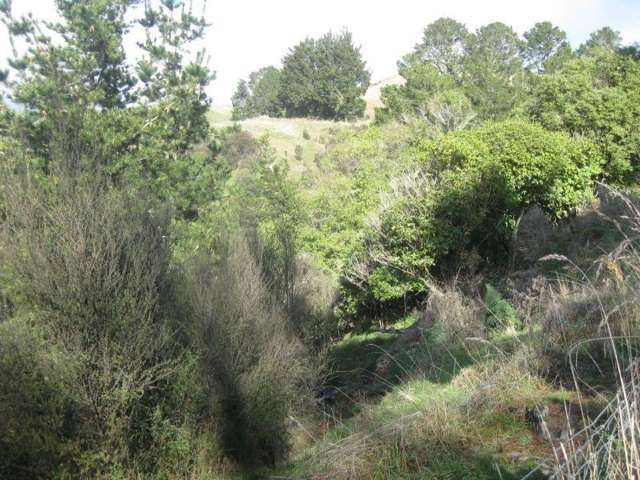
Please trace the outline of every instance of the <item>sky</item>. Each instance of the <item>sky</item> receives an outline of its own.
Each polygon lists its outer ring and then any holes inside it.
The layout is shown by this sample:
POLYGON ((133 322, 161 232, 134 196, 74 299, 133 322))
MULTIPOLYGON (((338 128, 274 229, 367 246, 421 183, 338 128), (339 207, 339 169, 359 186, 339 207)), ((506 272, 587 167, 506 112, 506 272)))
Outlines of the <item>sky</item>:
MULTIPOLYGON (((216 79, 208 90, 215 105, 227 105, 239 79, 247 77, 249 73, 267 65, 279 66, 288 49, 308 36, 317 37, 331 30, 335 32, 346 29, 352 32, 355 43, 360 46, 374 82, 396 74, 396 62, 420 40, 424 27, 439 17, 448 16, 465 23, 470 30, 494 21, 500 21, 512 26, 517 32, 522 33, 539 21, 548 20, 565 30, 573 46, 577 46, 587 38, 590 32, 607 25, 621 32, 625 43, 640 42, 640 0, 357 0, 208 0, 205 16, 211 24, 204 43, 209 57, 209 66, 216 71, 216 79)), ((19 14, 29 11, 42 18, 54 18, 54 0, 14 0, 14 10, 19 14)), ((8 56, 9 48, 5 33, 0 34, 0 60, 8 56)))

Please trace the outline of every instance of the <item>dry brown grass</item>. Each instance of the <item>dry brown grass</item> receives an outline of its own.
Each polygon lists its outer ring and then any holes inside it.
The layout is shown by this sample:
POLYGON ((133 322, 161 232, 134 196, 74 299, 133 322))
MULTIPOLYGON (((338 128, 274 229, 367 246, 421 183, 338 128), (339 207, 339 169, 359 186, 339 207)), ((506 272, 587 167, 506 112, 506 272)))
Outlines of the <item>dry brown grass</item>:
POLYGON ((546 342, 567 347, 571 371, 578 396, 585 426, 577 431, 572 431, 569 440, 553 446, 553 478, 565 480, 590 480, 601 479, 612 480, 636 478, 640 475, 640 413, 639 395, 640 381, 638 365, 638 329, 640 325, 640 303, 637 290, 640 279, 640 251, 637 246, 640 235, 640 211, 633 199, 607 188, 608 199, 604 207, 624 238, 618 247, 597 262, 594 275, 583 274, 583 281, 578 284, 565 284, 546 295, 547 314, 544 325, 545 330, 553 334, 546 336, 546 342), (595 418, 585 414, 588 398, 594 395, 594 387, 583 375, 581 363, 590 361, 608 377, 617 391, 609 400, 607 406, 595 418), (602 356, 594 360, 594 352, 600 351, 602 356))

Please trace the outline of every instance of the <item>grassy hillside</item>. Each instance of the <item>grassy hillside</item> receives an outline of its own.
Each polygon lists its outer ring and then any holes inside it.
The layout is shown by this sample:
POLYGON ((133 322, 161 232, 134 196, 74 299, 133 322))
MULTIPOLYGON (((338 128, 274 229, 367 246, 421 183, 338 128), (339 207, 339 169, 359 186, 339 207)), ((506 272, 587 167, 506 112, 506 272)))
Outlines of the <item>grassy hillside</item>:
POLYGON ((353 122, 341 122, 303 118, 272 118, 264 116, 233 122, 231 118, 232 110, 231 106, 212 106, 208 117, 212 128, 223 128, 236 123, 240 124, 244 130, 257 137, 268 134, 272 145, 278 152, 288 160, 293 175, 302 175, 306 172, 316 172, 318 168, 316 159, 326 152, 327 146, 331 142, 337 131, 343 128, 354 128, 368 125, 374 117, 376 108, 382 105, 380 97, 382 87, 389 85, 402 83, 402 78, 398 76, 393 76, 372 84, 366 94, 365 99, 367 105, 364 118, 353 122), (302 154, 301 159, 296 157, 296 146, 302 147, 302 154))
POLYGON ((231 121, 231 110, 226 107, 213 107, 210 114, 210 123, 213 128, 223 128, 236 123, 240 124, 244 130, 257 137, 267 134, 270 138, 270 142, 277 152, 287 159, 293 175, 302 175, 306 172, 318 170, 315 157, 324 154, 326 145, 340 128, 348 128, 358 125, 358 123, 338 122, 300 118, 272 118, 263 116, 236 122, 231 121), (296 157, 296 146, 302 147, 302 154, 301 158, 296 157))

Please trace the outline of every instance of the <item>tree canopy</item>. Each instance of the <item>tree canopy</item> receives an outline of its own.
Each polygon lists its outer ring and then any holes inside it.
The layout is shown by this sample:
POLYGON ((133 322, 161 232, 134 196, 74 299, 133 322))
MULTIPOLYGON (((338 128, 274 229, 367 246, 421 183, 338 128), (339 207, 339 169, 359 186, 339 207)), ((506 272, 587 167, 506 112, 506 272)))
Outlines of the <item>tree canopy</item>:
POLYGON ((369 86, 370 75, 361 56, 360 49, 354 46, 351 34, 345 31, 339 34, 329 33, 318 39, 308 38, 292 48, 283 60, 280 97, 286 116, 297 117, 305 116, 335 120, 352 119, 362 116, 366 105, 362 97, 369 86))

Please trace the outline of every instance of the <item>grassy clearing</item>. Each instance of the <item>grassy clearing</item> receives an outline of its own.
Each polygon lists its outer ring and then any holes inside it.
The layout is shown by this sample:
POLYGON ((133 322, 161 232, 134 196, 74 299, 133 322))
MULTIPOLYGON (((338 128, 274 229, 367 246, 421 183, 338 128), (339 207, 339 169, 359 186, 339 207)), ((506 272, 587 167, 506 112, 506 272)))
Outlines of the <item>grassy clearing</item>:
MULTIPOLYGON (((282 474, 295 478, 316 474, 318 478, 409 478, 413 479, 468 478, 487 479, 500 478, 520 478, 535 465, 534 451, 545 451, 545 444, 535 437, 523 414, 525 407, 552 399, 563 398, 564 392, 552 389, 534 375, 523 375, 522 366, 514 363, 501 364, 500 359, 483 357, 482 362, 461 368, 445 382, 443 374, 434 382, 414 371, 413 378, 395 386, 380 402, 364 401, 359 404, 357 415, 336 424, 314 446, 299 453, 282 474)), ((434 346, 427 339, 421 348, 428 349, 434 346)))
POLYGON ((345 128, 352 128, 366 124, 366 121, 350 122, 339 122, 301 118, 272 118, 263 116, 236 122, 231 121, 231 110, 227 107, 213 107, 209 114, 209 122, 213 128, 223 128, 238 122, 243 129, 257 138, 268 133, 271 144, 280 155, 287 159, 293 175, 298 177, 311 173, 318 173, 319 169, 316 159, 326 152, 326 146, 331 143, 338 130, 345 128), (296 146, 302 147, 301 157, 296 155, 296 146))
MULTIPOLYGON (((503 332, 490 341, 459 344, 453 341, 445 325, 436 324, 417 346, 396 352, 393 345, 402 342, 398 335, 373 331, 347 337, 334 347, 331 356, 336 375, 333 380, 346 389, 352 381, 350 394, 351 409, 340 417, 332 416, 329 422, 332 426, 308 448, 301 450, 281 473, 289 478, 322 478, 377 479, 395 478, 418 479, 463 478, 489 479, 498 478, 520 478, 535 466, 534 452, 547 453, 545 443, 540 441, 531 430, 524 415, 525 409, 547 401, 559 401, 567 397, 564 391, 551 387, 530 371, 532 362, 521 338, 511 332, 503 332), (371 384, 361 382, 364 370, 372 374, 371 379, 387 388, 388 393, 382 398, 365 394, 371 384), (387 368, 380 368, 388 358, 387 368), (510 349, 518 353, 507 354, 510 349)), ((394 328, 408 328, 414 323, 412 317, 405 317, 394 328)))
MULTIPOLYGON (((631 478, 639 462, 637 405, 640 400, 640 368, 634 360, 638 346, 634 336, 639 318, 636 283, 640 275, 640 257, 632 239, 640 232, 640 215, 626 215, 632 221, 615 233, 603 228, 606 208, 618 210, 615 218, 625 218, 618 204, 588 208, 565 230, 558 228, 545 248, 555 245, 563 254, 556 257, 564 265, 548 273, 545 265, 536 270, 538 288, 512 298, 522 325, 488 329, 477 322, 486 316, 486 306, 452 288, 432 293, 424 315, 431 312, 435 322, 426 329, 419 343, 408 344, 401 335, 372 331, 346 337, 331 350, 336 383, 349 392, 349 408, 329 407, 325 426, 309 446, 293 451, 292 460, 277 473, 287 478, 344 479, 494 479, 547 478, 554 472, 561 479, 631 478), (624 238, 620 248, 602 256, 603 244, 610 247, 624 238), (383 393, 371 388, 371 382, 384 386, 383 393)), ((395 328, 420 325, 407 316, 395 328)))

